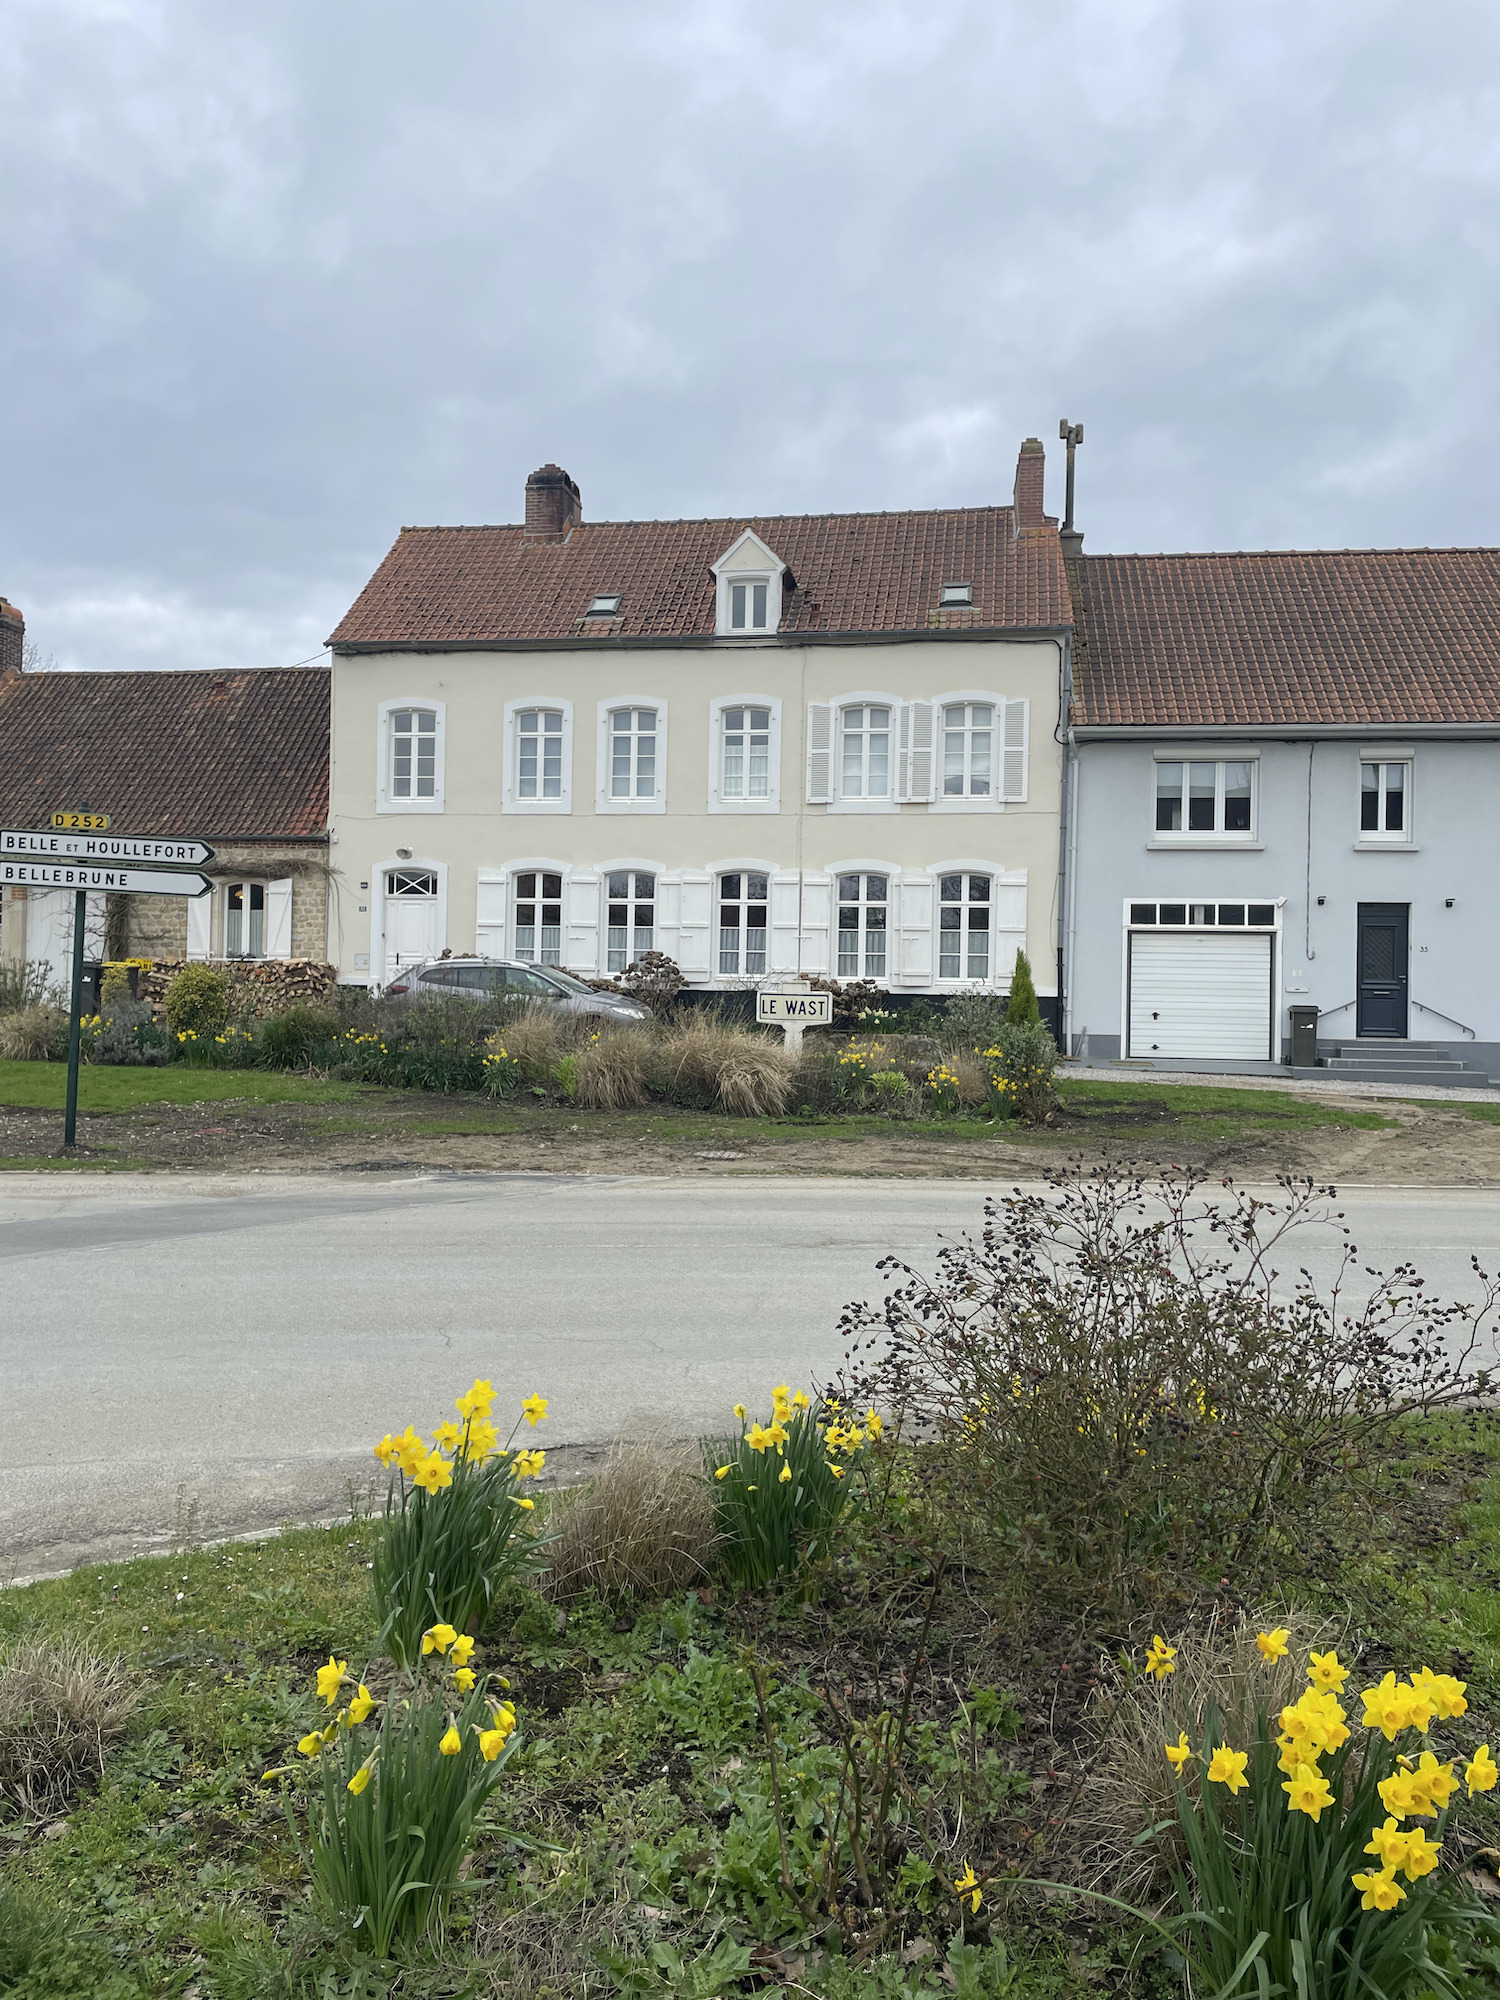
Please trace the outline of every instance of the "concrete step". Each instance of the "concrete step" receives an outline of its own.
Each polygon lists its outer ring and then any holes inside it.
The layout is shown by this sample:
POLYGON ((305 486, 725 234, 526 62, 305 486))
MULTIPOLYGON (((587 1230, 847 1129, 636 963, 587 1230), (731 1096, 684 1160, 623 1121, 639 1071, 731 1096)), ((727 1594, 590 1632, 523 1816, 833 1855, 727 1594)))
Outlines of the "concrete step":
POLYGON ((1297 1080, 1415 1085, 1441 1090, 1446 1088, 1486 1089, 1495 1087, 1492 1079, 1484 1072, 1459 1066, 1452 1069, 1437 1070, 1430 1066, 1414 1064, 1370 1064, 1349 1062, 1341 1065, 1326 1064, 1316 1068, 1296 1067, 1289 1072, 1297 1080))
POLYGON ((1328 1059, 1327 1067, 1334 1069, 1363 1068, 1381 1070, 1396 1068, 1416 1069, 1438 1075, 1450 1072, 1459 1073, 1467 1066, 1460 1061, 1450 1057, 1389 1055, 1340 1055, 1328 1059))

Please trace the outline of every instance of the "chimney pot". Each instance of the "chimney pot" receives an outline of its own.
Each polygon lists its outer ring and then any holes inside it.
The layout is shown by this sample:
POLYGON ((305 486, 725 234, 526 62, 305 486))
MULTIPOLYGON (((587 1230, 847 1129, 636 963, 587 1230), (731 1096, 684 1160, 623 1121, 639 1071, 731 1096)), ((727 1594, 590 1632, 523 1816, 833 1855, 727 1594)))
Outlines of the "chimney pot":
POLYGON ((571 528, 581 520, 581 498, 578 486, 564 470, 555 464, 549 463, 530 474, 526 482, 524 535, 527 540, 558 542, 565 540, 571 528))
POLYGON ((23 616, 19 609, 0 596, 0 678, 20 674, 23 670, 25 625, 23 616))
POLYGON ((1045 515, 1043 508, 1045 470, 1045 450, 1040 440, 1032 436, 1022 443, 1018 457, 1013 495, 1013 528, 1016 536, 1039 533, 1057 523, 1045 515))

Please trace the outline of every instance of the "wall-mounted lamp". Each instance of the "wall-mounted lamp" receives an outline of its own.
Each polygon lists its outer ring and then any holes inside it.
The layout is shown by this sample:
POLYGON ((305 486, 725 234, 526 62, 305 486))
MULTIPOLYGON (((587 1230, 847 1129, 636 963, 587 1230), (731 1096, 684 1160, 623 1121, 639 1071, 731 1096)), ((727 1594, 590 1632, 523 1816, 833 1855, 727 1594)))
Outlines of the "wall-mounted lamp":
POLYGON ((396 850, 397 858, 401 860, 408 860, 412 858, 412 850, 405 848, 399 848, 396 850))

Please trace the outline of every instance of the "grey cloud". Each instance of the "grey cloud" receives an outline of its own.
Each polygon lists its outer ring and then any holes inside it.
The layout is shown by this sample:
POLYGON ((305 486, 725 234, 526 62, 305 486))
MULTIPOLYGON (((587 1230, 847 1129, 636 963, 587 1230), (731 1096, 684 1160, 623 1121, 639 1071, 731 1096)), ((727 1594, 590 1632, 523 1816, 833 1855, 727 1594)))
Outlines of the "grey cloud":
POLYGON ((313 653, 402 522, 516 519, 525 471, 551 457, 570 467, 593 517, 949 504, 1006 498, 1018 438, 1085 419, 1079 512, 1091 549, 1497 541, 1495 355, 1500 19, 1482 0, 1445 0, 1441 22, 1385 0, 1222 9, 1180 0, 960 4, 960 0, 733 0, 268 4, 250 10, 186 0, 16 0, 0 65, 7 405, 0 578, 44 650, 84 665, 270 663, 313 653))

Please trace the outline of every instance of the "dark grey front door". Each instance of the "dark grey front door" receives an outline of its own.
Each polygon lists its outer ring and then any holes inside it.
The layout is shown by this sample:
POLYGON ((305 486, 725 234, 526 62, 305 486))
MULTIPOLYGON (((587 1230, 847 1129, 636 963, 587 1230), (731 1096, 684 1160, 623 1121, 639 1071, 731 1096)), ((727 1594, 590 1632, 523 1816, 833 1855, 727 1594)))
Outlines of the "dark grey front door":
POLYGON ((1408 1030, 1409 905, 1361 903, 1358 907, 1357 986, 1357 1036, 1362 1037, 1406 1038, 1408 1030))

